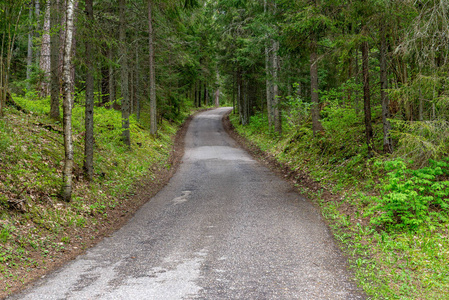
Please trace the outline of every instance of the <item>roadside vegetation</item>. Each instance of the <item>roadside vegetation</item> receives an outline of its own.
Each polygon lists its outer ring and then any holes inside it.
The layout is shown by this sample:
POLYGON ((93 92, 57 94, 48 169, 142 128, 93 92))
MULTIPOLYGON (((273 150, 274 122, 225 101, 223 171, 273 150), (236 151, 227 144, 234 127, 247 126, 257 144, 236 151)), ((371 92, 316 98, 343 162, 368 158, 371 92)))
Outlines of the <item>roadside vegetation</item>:
POLYGON ((121 140, 121 115, 119 111, 98 107, 95 111, 95 153, 94 157, 95 173, 91 182, 87 181, 82 170, 83 157, 84 111, 82 106, 75 106, 73 112, 74 152, 74 185, 72 202, 61 201, 59 193, 64 154, 63 137, 61 123, 48 117, 50 102, 48 98, 33 99, 29 97, 14 96, 14 101, 20 109, 9 107, 4 111, 6 117, 0 120, 0 215, 0 295, 6 294, 65 260, 79 254, 94 242, 121 224, 146 200, 132 195, 138 190, 144 190, 149 195, 157 191, 157 183, 164 180, 161 174, 171 168, 170 156, 173 146, 173 138, 182 122, 192 112, 187 108, 182 110, 177 119, 170 122, 163 119, 156 137, 150 134, 150 125, 143 121, 138 122, 132 117, 130 124, 132 140, 131 151, 121 140))
MULTIPOLYGON (((324 130, 322 135, 314 137, 309 119, 299 124, 286 117, 283 121, 285 134, 281 137, 269 129, 266 115, 258 114, 252 117, 249 125, 243 126, 239 123, 238 114, 229 116, 238 133, 294 173, 293 179, 300 192, 319 205, 335 236, 348 256, 357 281, 372 299, 446 299, 449 292, 449 165, 444 153, 437 153, 427 163, 421 159, 420 148, 410 147, 411 142, 404 137, 397 145, 398 151, 390 155, 376 154, 367 160, 368 149, 363 144, 364 136, 363 123, 356 123, 346 108, 328 108, 322 113, 327 115, 322 121, 324 130), (312 180, 315 184, 311 185, 305 178, 312 180)), ((425 143, 440 143, 429 138, 425 143)))

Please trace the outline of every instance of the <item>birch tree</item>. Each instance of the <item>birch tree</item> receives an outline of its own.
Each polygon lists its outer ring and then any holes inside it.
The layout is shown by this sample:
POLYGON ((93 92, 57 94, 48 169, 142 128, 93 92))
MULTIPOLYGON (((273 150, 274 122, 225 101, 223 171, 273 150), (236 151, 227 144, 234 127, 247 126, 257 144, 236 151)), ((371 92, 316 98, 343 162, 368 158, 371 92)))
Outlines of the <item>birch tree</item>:
POLYGON ((74 154, 73 149, 72 126, 72 116, 73 96, 71 92, 71 64, 72 46, 74 26, 74 0, 67 0, 66 11, 66 27, 65 42, 63 60, 63 74, 62 78, 63 96, 63 119, 64 141, 65 157, 63 173, 63 177, 62 198, 67 202, 71 200, 72 190, 73 157, 74 154))
POLYGON ((42 32, 43 30, 41 41, 41 45, 40 56, 39 67, 43 75, 40 80, 41 81, 40 86, 40 96, 44 97, 50 94, 50 86, 49 81, 50 83, 51 69, 51 44, 50 29, 51 7, 51 0, 47 0, 45 8, 44 20, 42 32))

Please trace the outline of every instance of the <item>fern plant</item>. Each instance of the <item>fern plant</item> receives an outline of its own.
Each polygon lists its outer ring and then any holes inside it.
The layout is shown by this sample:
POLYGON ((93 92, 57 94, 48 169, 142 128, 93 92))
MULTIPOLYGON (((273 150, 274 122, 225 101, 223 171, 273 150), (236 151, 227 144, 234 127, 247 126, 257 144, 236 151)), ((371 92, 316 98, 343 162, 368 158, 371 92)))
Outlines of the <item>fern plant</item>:
POLYGON ((397 159, 385 163, 385 167, 388 172, 382 188, 382 192, 380 197, 372 197, 376 204, 368 210, 366 216, 372 216, 371 223, 377 225, 384 226, 388 229, 403 229, 415 231, 425 224, 432 226, 441 220, 446 221, 449 208, 449 181, 441 179, 449 173, 447 162, 430 160, 430 166, 416 170, 408 169, 406 163, 401 159, 397 159))

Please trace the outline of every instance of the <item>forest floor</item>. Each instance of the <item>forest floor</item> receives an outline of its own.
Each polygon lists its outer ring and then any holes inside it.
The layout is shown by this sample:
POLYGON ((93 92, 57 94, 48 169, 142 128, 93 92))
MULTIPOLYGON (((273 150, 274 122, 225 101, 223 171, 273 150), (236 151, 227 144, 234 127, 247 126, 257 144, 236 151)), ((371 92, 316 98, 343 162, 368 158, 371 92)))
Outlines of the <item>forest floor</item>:
POLYGON ((229 115, 223 119, 225 130, 246 150, 272 170, 289 181, 306 197, 319 208, 326 222, 346 255, 357 282, 372 299, 446 299, 449 292, 449 224, 445 222, 438 226, 420 231, 404 231, 388 232, 372 225, 369 216, 364 215, 364 210, 371 205, 371 197, 379 192, 373 188, 373 183, 361 180, 344 184, 334 179, 348 175, 325 161, 325 156, 315 159, 311 153, 307 154, 308 150, 299 148, 286 153, 285 148, 275 145, 283 143, 290 145, 288 136, 283 140, 270 135, 266 129, 258 128, 257 121, 248 126, 239 125, 237 116, 229 115))
MULTIPOLYGON (((26 185, 19 181, 32 177, 31 172, 38 168, 39 160, 47 164, 46 144, 54 143, 60 134, 58 124, 53 124, 38 114, 29 111, 21 112, 11 108, 7 116, 7 124, 0 124, 0 142, 4 142, 10 151, 10 160, 13 160, 15 149, 29 154, 34 152, 33 146, 37 146, 34 158, 24 155, 15 162, 20 165, 17 169, 8 159, 8 152, 0 160, 0 221, 0 299, 23 288, 81 254, 126 223, 140 207, 165 186, 178 167, 184 152, 184 138, 191 116, 180 126, 177 132, 170 129, 164 132, 162 140, 146 141, 140 136, 140 145, 147 144, 156 151, 162 151, 162 155, 147 162, 149 171, 135 172, 132 178, 126 178, 127 187, 109 190, 109 185, 119 178, 105 180, 109 174, 99 173, 100 180, 91 186, 76 174, 75 186, 76 192, 71 203, 65 203, 57 200, 51 192, 37 187, 37 181, 26 185), (23 145, 23 139, 14 139, 15 135, 25 137, 33 134, 39 137, 28 145, 23 145), (8 132, 14 127, 22 132, 12 132, 8 137, 8 132), (9 200, 20 199, 16 206, 9 200), (46 138, 42 138, 41 130, 45 132, 46 138)), ((111 165, 118 171, 119 157, 111 165)), ((106 167, 102 166, 103 172, 108 172, 106 167)), ((136 152, 145 151, 137 148, 136 152)))

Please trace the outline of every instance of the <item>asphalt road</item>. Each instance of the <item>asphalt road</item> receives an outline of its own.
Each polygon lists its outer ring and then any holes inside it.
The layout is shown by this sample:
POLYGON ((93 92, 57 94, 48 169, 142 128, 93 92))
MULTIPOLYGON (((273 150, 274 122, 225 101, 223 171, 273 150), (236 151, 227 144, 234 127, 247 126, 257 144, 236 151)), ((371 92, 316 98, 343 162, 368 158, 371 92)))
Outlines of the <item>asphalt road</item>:
POLYGON ((224 131, 220 118, 230 109, 220 108, 197 115, 191 123, 186 136, 186 151, 181 166, 168 185, 144 206, 127 225, 69 264, 38 282, 30 289, 9 299, 288 299, 365 299, 351 281, 345 260, 336 246, 318 211, 286 182, 254 160, 235 143, 224 131))

